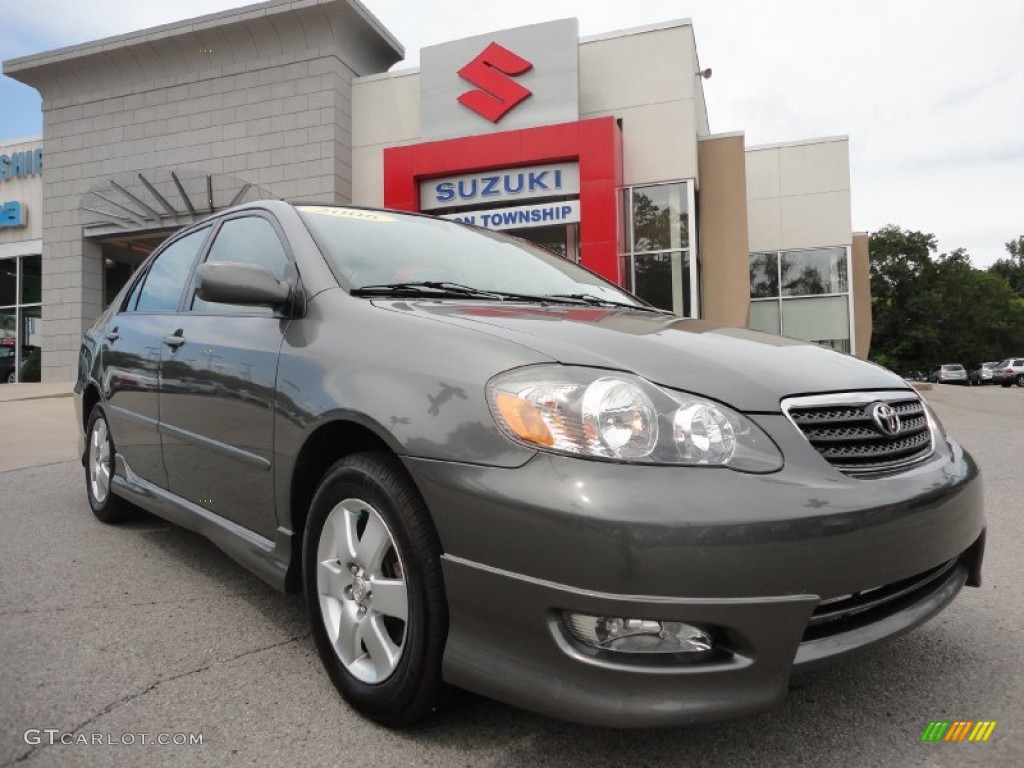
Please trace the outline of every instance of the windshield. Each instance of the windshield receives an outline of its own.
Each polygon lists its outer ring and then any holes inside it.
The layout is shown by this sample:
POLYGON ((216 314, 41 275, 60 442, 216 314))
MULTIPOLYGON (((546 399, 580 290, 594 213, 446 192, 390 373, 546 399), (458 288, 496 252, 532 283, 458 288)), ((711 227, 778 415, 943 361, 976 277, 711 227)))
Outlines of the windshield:
POLYGON ((952 371, 959 371, 963 370, 963 366, 958 364, 953 364, 949 365, 942 365, 943 370, 952 371))
POLYGON ((340 276, 352 289, 401 283, 449 283, 478 290, 538 296, 584 295, 640 307, 646 306, 634 297, 594 274, 546 250, 496 232, 472 228, 441 219, 384 212, 314 206, 300 206, 298 212, 326 251, 325 255, 340 276))

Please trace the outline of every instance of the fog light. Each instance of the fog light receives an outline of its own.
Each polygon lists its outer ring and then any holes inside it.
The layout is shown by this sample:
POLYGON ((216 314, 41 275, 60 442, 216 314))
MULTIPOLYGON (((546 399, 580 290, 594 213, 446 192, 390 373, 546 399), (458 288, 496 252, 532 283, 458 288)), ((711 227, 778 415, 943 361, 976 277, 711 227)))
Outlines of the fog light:
POLYGON ((565 616, 566 625, 574 638, 589 648, 626 654, 684 654, 699 658, 710 655, 713 651, 713 642, 711 636, 701 628, 677 621, 666 621, 613 617, 602 617, 568 612, 565 616))

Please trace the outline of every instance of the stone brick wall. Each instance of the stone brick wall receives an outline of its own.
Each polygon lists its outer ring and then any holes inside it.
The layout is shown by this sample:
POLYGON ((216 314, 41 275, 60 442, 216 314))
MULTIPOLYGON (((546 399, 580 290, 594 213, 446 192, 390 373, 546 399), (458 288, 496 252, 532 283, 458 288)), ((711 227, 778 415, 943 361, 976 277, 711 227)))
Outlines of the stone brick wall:
POLYGON ((45 154, 43 244, 43 381, 66 380, 74 376, 81 334, 103 309, 103 268, 100 246, 82 237, 81 198, 94 186, 117 174, 161 168, 188 168, 210 174, 225 174, 262 187, 281 198, 343 203, 351 200, 351 80, 357 75, 384 70, 400 56, 400 46, 373 31, 349 3, 337 0, 256 6, 145 32, 6 63, 5 72, 38 88, 43 96, 45 154))

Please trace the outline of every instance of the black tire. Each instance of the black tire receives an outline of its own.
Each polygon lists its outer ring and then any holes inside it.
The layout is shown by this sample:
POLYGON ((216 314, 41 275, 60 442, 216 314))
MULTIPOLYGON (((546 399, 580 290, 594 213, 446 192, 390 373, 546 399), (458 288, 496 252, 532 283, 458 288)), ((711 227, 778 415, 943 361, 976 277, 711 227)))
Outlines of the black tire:
POLYGON ((1013 378, 1006 377, 1001 381, 1001 386, 1005 388, 1009 388, 1014 382, 1013 378))
POLYGON ((1024 388, 1024 374, 1018 374, 1016 377, 1015 382, 1018 387, 1024 388))
POLYGON ((112 487, 108 486, 106 494, 100 500, 94 493, 90 465, 93 454, 92 436, 98 422, 103 422, 107 436, 109 460, 108 468, 112 478, 115 449, 105 414, 101 406, 95 405, 90 414, 86 429, 85 482, 88 500, 95 517, 106 524, 114 524, 134 518, 138 512, 138 508, 113 493, 112 487))
POLYGON ((364 716, 392 729, 411 726, 439 708, 449 692, 442 679, 441 665, 447 634, 448 618, 440 560, 441 546, 425 504, 397 459, 388 453, 364 453, 351 455, 334 464, 325 474, 311 504, 303 540, 303 587, 315 645, 331 680, 348 703, 364 716), (330 642, 322 613, 317 580, 317 554, 323 529, 329 514, 342 500, 359 499, 374 507, 387 526, 400 559, 407 590, 408 618, 405 624, 402 655, 390 676, 375 685, 363 682, 348 670, 330 642))

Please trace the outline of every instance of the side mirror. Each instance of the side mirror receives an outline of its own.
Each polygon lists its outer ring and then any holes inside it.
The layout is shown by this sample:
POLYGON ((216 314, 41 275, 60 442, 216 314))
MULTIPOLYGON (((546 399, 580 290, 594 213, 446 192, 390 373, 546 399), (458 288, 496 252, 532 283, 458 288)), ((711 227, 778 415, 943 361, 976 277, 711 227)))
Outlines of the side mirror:
POLYGON ((260 265, 234 262, 207 262, 199 267, 196 295, 204 301, 229 304, 279 306, 288 303, 292 293, 292 287, 289 283, 277 280, 266 268, 260 265))

